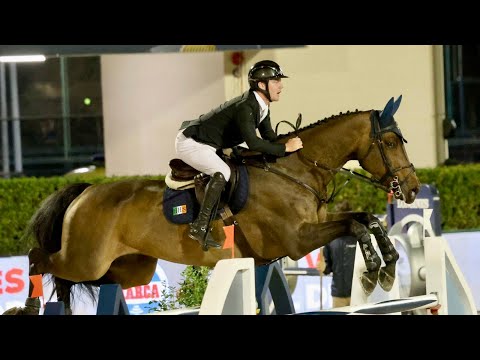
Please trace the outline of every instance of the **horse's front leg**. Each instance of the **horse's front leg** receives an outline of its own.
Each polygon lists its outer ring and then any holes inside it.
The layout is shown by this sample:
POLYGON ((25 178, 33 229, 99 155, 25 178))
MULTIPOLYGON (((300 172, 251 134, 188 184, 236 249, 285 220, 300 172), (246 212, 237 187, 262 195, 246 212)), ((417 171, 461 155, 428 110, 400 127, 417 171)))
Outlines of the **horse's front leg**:
POLYGON ((362 288, 367 295, 371 294, 375 288, 378 280, 381 261, 371 242, 370 232, 364 225, 353 219, 351 213, 339 220, 316 224, 304 224, 299 231, 300 240, 299 244, 309 244, 313 241, 316 248, 323 246, 339 237, 347 235, 356 237, 360 247, 367 271, 363 273, 360 279, 362 288))
POLYGON ((378 218, 377 218, 371 214, 365 213, 358 213, 357 221, 358 221, 366 225, 371 232, 372 232, 376 239, 384 261, 386 265, 379 270, 379 278, 378 280, 380 285, 385 291, 389 291, 392 289, 396 274, 396 263, 399 259, 399 255, 393 244, 389 238, 386 230, 378 218))
POLYGON ((370 234, 366 227, 357 221, 352 221, 351 227, 352 234, 357 237, 362 255, 363 256, 367 271, 363 273, 360 279, 362 287, 367 296, 371 294, 375 288, 378 280, 379 282, 379 269, 381 265, 381 260, 379 257, 372 244, 370 234))

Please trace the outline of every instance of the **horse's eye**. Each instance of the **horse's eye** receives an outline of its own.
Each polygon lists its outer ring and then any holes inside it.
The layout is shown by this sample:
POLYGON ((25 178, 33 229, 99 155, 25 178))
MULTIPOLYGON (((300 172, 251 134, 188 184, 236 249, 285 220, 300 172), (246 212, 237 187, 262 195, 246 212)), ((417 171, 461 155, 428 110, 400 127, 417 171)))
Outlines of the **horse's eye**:
POLYGON ((395 147, 395 143, 394 142, 390 142, 388 141, 387 140, 386 145, 388 148, 393 148, 395 147))

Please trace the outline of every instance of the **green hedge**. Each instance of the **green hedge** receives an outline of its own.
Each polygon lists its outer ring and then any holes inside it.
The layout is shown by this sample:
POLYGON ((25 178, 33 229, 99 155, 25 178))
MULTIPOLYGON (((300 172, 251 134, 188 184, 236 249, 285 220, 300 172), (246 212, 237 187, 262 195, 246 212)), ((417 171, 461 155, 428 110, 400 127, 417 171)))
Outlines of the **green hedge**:
MULTIPOLYGON (((17 255, 25 255, 34 244, 28 243, 26 239, 22 239, 23 230, 41 201, 54 191, 68 184, 83 181, 94 183, 100 183, 116 181, 121 178, 91 177, 71 177, 33 178, 4 179, 0 180, 0 256, 17 255)), ((431 169, 417 169, 417 174, 423 184, 435 184, 440 194, 442 219, 442 230, 465 230, 480 229, 480 201, 476 196, 480 191, 480 165, 460 165, 448 167, 439 167, 431 169)), ((353 206, 355 211, 366 211, 378 214, 385 214, 386 208, 387 194, 362 181, 352 179, 340 192, 336 197, 336 201, 347 198, 353 206)), ((344 183, 346 176, 339 174, 336 179, 337 187, 344 183)))
MULTIPOLYGON (((430 184, 435 185, 439 193, 440 197, 442 224, 443 231, 480 229, 480 201, 476 196, 480 191, 480 164, 473 165, 443 166, 430 169, 417 169, 417 174, 422 184, 430 184)), ((344 199, 348 199, 355 211, 366 211, 378 214, 386 214, 387 194, 362 181, 352 179, 346 187, 336 197, 335 202, 344 199)), ((336 179, 337 184, 342 184, 346 178, 343 174, 339 174, 336 179)))

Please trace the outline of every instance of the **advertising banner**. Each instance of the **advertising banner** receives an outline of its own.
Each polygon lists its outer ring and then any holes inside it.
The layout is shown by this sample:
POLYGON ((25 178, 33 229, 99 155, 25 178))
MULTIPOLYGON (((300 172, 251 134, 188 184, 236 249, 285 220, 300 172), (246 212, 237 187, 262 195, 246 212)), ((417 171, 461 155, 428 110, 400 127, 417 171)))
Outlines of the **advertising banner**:
MULTIPOLYGON (((155 304, 150 304, 151 301, 157 300, 161 300, 162 296, 172 287, 178 289, 182 279, 181 273, 186 267, 185 265, 173 263, 162 260, 158 260, 156 270, 151 282, 147 285, 122 290, 131 315, 147 314, 155 309, 155 304)), ((0 314, 13 307, 23 307, 28 296, 29 283, 28 268, 28 256, 16 256, 14 257, 0 257, 0 314)), ((97 306, 89 297, 74 288, 74 295, 73 314, 78 315, 95 315, 97 306)), ((48 301, 56 301, 56 294, 50 299, 53 289, 50 276, 47 275, 43 277, 43 287, 44 297, 41 297, 41 303, 44 304, 48 301)), ((40 314, 43 313, 41 309, 40 314)))
POLYGON ((0 314, 13 307, 24 306, 28 293, 29 284, 28 273, 28 260, 27 256, 16 256, 14 257, 6 257, 0 258, 0 314))

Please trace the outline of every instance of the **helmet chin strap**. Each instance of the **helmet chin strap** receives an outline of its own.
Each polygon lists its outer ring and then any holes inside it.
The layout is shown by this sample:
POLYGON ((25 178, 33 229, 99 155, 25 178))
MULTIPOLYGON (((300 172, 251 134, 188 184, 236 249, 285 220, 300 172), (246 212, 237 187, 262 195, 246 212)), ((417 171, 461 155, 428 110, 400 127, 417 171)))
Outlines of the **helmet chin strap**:
POLYGON ((257 83, 257 87, 258 91, 265 95, 270 103, 271 102, 272 102, 268 88, 268 81, 270 80, 263 81, 262 79, 262 82, 264 82, 266 86, 266 90, 261 89, 258 85, 258 81, 257 83))

